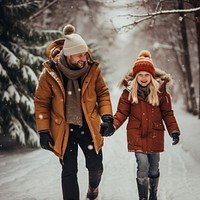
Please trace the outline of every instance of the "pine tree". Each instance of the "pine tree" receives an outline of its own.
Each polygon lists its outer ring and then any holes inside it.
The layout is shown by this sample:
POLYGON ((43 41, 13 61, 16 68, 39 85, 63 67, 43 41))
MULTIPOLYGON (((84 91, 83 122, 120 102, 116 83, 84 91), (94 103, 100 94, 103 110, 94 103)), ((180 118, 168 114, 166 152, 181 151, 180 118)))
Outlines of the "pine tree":
POLYGON ((32 15, 38 11, 40 3, 38 1, 20 0, 4 0, 0 2, 0 149, 16 144, 38 147, 39 145, 39 140, 36 132, 33 100, 38 77, 41 72, 41 67, 44 60, 43 55, 45 44, 53 39, 57 38, 62 34, 58 31, 40 31, 40 32, 31 30, 24 24, 32 15))

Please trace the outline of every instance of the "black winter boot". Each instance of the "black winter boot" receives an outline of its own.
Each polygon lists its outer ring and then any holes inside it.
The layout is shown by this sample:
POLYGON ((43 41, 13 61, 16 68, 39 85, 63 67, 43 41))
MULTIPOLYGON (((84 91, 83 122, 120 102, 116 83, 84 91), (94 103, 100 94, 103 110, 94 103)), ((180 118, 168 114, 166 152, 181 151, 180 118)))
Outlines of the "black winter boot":
POLYGON ((146 177, 144 178, 137 178, 136 181, 137 179, 138 192, 139 196, 139 200, 148 200, 148 178, 146 177))
POLYGON ((87 194, 87 198, 90 200, 95 200, 98 196, 99 191, 98 187, 101 180, 102 172, 103 174, 103 169, 99 169, 101 170, 93 171, 89 171, 89 186, 87 194))
POLYGON ((149 200, 157 200, 157 191, 159 179, 159 177, 155 177, 157 178, 150 178, 149 181, 149 189, 150 193, 149 200))
POLYGON ((87 194, 87 199, 91 200, 95 200, 98 196, 98 187, 94 188, 92 188, 89 186, 87 194))

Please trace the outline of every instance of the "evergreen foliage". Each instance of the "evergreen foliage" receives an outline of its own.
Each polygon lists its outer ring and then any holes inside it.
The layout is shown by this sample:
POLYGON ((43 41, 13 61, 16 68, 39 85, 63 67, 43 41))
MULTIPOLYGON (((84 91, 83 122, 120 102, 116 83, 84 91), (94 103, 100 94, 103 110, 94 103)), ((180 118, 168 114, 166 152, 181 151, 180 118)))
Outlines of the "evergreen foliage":
POLYGON ((25 23, 29 18, 31 16, 39 10, 40 1, 34 1, 25 0, 3 0, 0 4, 0 148, 10 145, 17 144, 37 147, 39 144, 38 136, 36 132, 33 100, 38 77, 41 72, 41 67, 44 60, 43 55, 46 43, 57 38, 62 34, 58 31, 40 31, 40 32, 28 29, 25 23))

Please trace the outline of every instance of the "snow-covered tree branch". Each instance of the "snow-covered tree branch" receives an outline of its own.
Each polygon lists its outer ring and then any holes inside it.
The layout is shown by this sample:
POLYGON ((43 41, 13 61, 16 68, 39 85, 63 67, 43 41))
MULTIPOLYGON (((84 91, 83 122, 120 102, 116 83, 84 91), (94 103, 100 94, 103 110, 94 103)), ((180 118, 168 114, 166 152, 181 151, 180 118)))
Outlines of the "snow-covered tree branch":
POLYGON ((161 15, 175 14, 182 13, 193 13, 199 11, 200 11, 200 7, 196 7, 198 8, 182 9, 178 9, 166 10, 162 10, 155 12, 143 14, 134 14, 120 15, 117 17, 122 17, 135 18, 139 18, 140 16, 140 19, 136 20, 132 23, 125 25, 117 29, 118 31, 122 29, 126 29, 126 31, 130 29, 136 25, 142 22, 150 19, 156 16, 161 15))

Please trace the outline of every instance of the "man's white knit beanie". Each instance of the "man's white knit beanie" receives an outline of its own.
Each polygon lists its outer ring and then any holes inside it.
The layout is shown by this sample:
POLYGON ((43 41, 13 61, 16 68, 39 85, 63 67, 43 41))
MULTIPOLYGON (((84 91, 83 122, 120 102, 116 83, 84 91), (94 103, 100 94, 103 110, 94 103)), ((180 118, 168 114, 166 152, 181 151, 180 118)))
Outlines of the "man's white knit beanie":
POLYGON ((83 39, 79 34, 74 33, 75 31, 75 27, 69 24, 64 27, 63 32, 65 36, 65 41, 63 47, 65 57, 66 56, 73 55, 81 53, 86 52, 88 51, 88 47, 86 43, 83 39))

